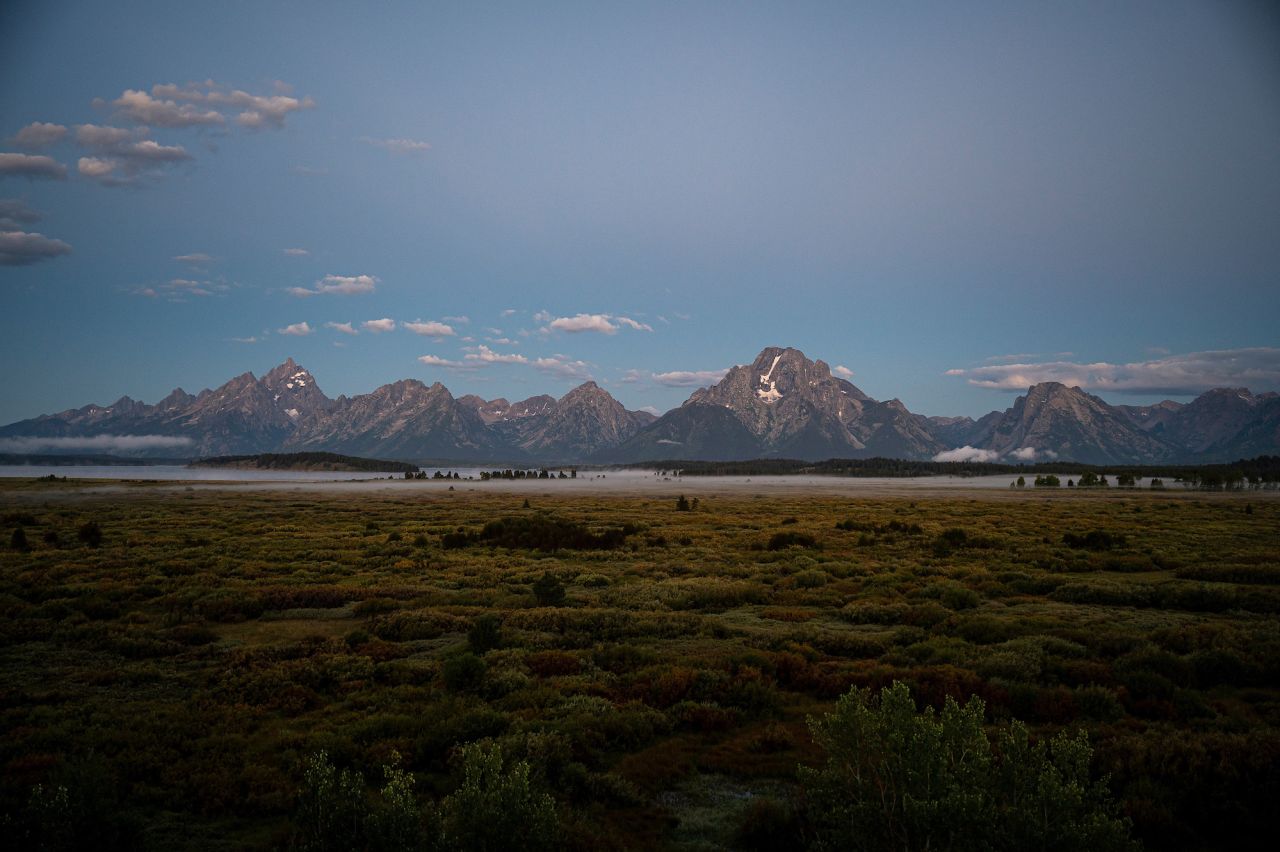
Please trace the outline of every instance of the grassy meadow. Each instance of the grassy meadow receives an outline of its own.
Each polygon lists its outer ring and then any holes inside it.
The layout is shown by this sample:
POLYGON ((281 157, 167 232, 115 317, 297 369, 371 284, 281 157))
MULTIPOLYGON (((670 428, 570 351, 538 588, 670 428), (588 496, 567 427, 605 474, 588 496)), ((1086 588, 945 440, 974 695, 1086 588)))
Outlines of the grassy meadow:
POLYGON ((485 740, 530 768, 530 785, 553 796, 559 843, 577 849, 799 848, 809 841, 798 769, 825 759, 805 720, 827 713, 848 689, 905 682, 922 705, 979 695, 989 724, 1020 718, 1037 738, 1083 728, 1093 745, 1092 773, 1106 782, 1146 849, 1268 848, 1280 782, 1280 502, 1274 495, 1159 493, 943 495, 854 498, 817 494, 704 493, 677 511, 678 484, 669 495, 447 489, 442 482, 358 494, 138 486, 105 493, 58 483, 0 484, 0 720, 0 815, 33 839, 51 823, 81 820, 109 847, 259 849, 297 846, 307 761, 319 752, 377 795, 391 766, 425 809, 445 801, 461 787, 460 747, 485 740))

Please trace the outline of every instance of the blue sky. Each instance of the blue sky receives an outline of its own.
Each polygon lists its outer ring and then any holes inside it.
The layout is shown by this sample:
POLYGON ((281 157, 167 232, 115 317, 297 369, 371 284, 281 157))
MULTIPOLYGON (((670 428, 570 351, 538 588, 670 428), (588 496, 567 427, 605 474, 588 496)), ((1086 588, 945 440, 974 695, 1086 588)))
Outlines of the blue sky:
POLYGON ((852 381, 877 398, 897 397, 922 414, 978 414, 1009 405, 1017 387, 1048 377, 1078 383, 1114 402, 1140 402, 1223 384, 1280 390, 1280 19, 1263 3, 712 3, 378 4, 373 13, 349 3, 18 3, 0 8, 0 357, 5 365, 0 423, 127 394, 153 403, 178 384, 193 392, 294 356, 332 397, 411 377, 490 397, 564 392, 589 374, 630 407, 679 405, 692 388, 769 345, 790 345, 852 372, 852 381))

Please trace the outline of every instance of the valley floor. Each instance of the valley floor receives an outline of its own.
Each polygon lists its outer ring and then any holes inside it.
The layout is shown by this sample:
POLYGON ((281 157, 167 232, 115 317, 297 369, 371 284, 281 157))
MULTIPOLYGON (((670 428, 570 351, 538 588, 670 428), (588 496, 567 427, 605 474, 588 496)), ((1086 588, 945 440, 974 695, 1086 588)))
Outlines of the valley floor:
POLYGON ((532 766, 534 783, 554 792, 563 840, 572 848, 735 848, 766 835, 801 841, 797 768, 823 759, 805 725, 851 687, 907 682, 922 702, 981 695, 991 721, 1019 717, 1040 735, 1078 726, 1090 732, 1095 761, 1148 849, 1261 848, 1280 789, 1280 503, 1275 492, 1211 495, 1178 490, 1087 493, 788 477, 727 480, 581 474, 579 480, 331 483, 0 483, 0 531, 12 546, 0 552, 0 815, 21 826, 41 825, 40 789, 63 787, 111 831, 149 848, 278 848, 293 839, 306 758, 320 751, 380 788, 386 764, 408 770, 421 803, 436 802, 459 786, 458 747, 485 739, 532 766), (569 530, 618 548, 542 551, 484 529, 504 517, 508 529, 569 530), (698 502, 677 512, 679 495, 698 502))

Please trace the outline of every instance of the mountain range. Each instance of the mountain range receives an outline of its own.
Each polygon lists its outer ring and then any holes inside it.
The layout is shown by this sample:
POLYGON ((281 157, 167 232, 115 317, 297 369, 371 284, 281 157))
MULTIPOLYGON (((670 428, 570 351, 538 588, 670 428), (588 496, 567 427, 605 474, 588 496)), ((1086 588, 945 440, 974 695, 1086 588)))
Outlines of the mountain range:
POLYGON ((310 372, 290 359, 259 378, 248 372, 194 396, 179 388, 152 406, 124 396, 109 406, 89 405, 0 427, 0 448, 59 446, 58 440, 129 436, 128 446, 137 454, 201 456, 268 452, 319 451, 420 461, 495 462, 522 464, 615 463, 675 460, 732 460, 771 457, 812 460, 843 458, 967 459, 1013 461, 1069 460, 1093 464, 1201 463, 1280 452, 1280 395, 1237 388, 1214 388, 1187 404, 1168 401, 1148 406, 1114 406, 1077 388, 1051 382, 1034 385, 1009 408, 980 417, 928 417, 910 412, 900 400, 877 401, 795 348, 768 347, 749 364, 732 368, 719 383, 694 391, 684 404, 660 416, 629 410, 594 382, 586 382, 558 399, 545 394, 514 402, 471 395, 456 397, 442 384, 403 379, 358 396, 328 398, 310 372))

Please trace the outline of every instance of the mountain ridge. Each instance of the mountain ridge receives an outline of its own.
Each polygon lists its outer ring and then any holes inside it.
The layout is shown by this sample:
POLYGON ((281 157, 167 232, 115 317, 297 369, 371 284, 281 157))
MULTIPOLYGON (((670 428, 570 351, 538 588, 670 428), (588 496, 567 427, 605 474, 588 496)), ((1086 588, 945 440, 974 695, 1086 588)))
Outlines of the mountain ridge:
POLYGON ((328 398, 310 372, 291 357, 259 377, 248 371, 194 395, 178 387, 152 406, 123 395, 108 407, 92 404, 0 426, 0 444, 70 446, 76 439, 125 438, 125 451, 145 455, 185 453, 202 456, 275 452, 326 452, 405 459, 526 463, 621 463, 664 460, 738 461, 756 458, 853 459, 877 457, 925 460, 944 454, 1011 462, 1061 459, 1093 464, 1204 463, 1280 451, 1280 393, 1254 394, 1244 388, 1215 388, 1186 403, 1167 401, 1147 406, 1112 405, 1078 388, 1049 381, 1032 386, 1009 407, 977 418, 925 416, 911 412, 898 398, 880 402, 832 372, 827 363, 790 347, 766 347, 750 363, 732 367, 718 383, 692 391, 684 403, 660 416, 628 409, 594 381, 586 381, 558 398, 543 393, 515 402, 467 394, 456 398, 443 383, 401 378, 361 395, 328 398))

